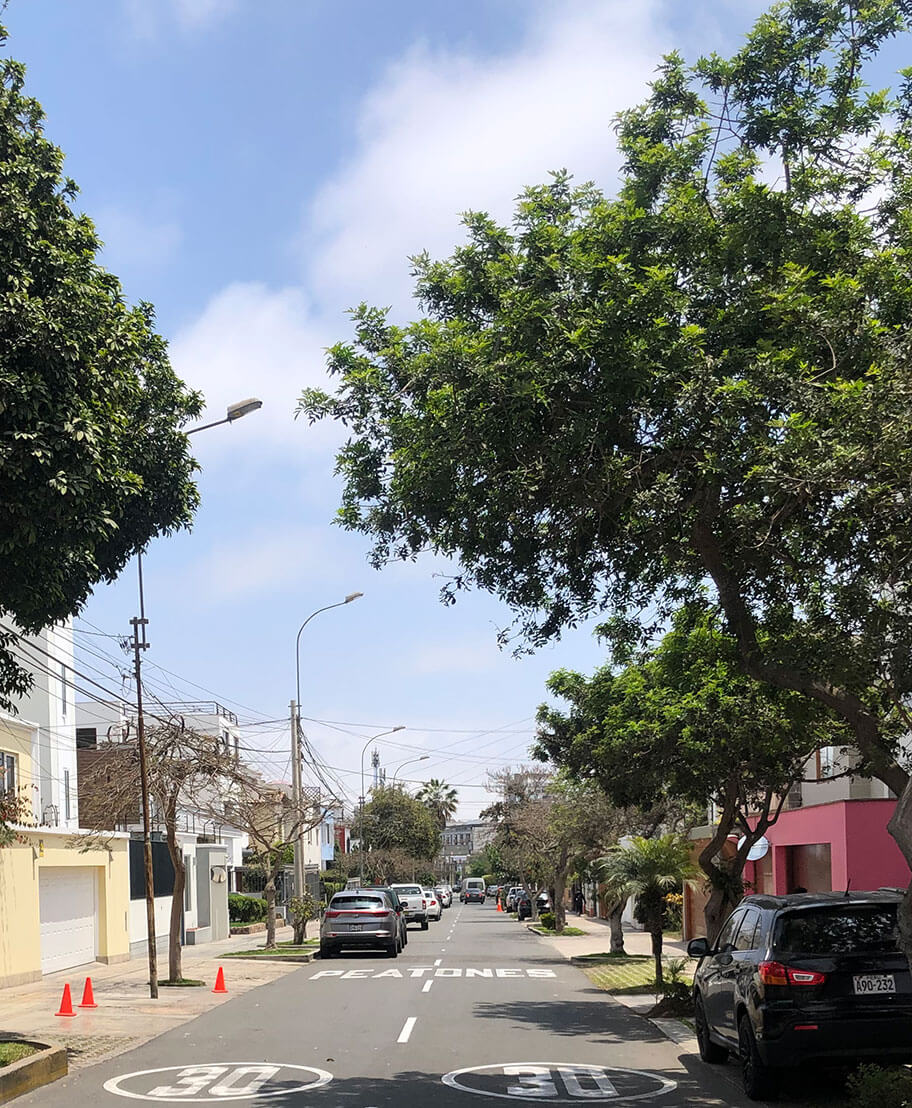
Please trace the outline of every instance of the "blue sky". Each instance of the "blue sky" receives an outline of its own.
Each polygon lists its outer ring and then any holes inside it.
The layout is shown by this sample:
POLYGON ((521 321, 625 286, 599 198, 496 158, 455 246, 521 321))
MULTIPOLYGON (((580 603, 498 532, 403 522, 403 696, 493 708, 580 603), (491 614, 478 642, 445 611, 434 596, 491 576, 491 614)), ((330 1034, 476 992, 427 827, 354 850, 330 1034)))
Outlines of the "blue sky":
MULTIPOLYGON (((303 713, 310 739, 353 796, 364 738, 390 725, 408 727, 380 748, 388 770, 423 751, 431 758, 402 771, 405 778, 442 776, 460 789, 460 815, 473 817, 487 802, 486 769, 523 762, 547 673, 560 666, 591 670, 604 656, 585 626, 532 658, 499 653, 494 636, 510 615, 496 599, 476 593, 444 608, 433 562, 370 570, 364 540, 331 525, 341 488, 332 471, 339 430, 294 423, 292 410, 302 386, 323 382, 324 346, 349 335, 345 310, 362 299, 391 306, 403 320, 412 313, 407 256, 425 248, 442 255, 459 241, 458 211, 480 207, 507 219, 518 191, 562 166, 611 190, 617 169, 611 118, 638 98, 663 50, 731 50, 762 6, 754 0, 706 0, 702 3, 465 0, 460 3, 278 0, 13 0, 5 14, 11 54, 28 64, 27 88, 47 110, 47 133, 67 154, 66 169, 82 188, 78 205, 95 219, 106 245, 104 262, 122 278, 128 298, 152 301, 178 373, 206 394, 211 419, 237 398, 260 396, 265 408, 235 424, 195 437, 203 502, 193 532, 154 542, 145 560, 151 692, 167 700, 215 696, 252 724, 247 737, 269 777, 288 776, 287 736, 281 723, 294 692, 294 637, 311 611, 358 589, 365 598, 314 619, 302 638, 303 713)), ((85 672, 117 689, 126 660, 111 635, 125 634, 137 606, 134 573, 95 595, 79 623, 85 672)))

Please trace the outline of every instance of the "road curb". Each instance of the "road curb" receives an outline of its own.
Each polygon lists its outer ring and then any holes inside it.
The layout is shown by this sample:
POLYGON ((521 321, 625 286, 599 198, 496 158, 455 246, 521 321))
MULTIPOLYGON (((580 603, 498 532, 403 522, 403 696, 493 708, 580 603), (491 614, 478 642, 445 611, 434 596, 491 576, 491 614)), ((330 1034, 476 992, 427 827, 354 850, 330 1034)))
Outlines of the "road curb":
POLYGON ((5 1039, 4 1041, 22 1042, 40 1048, 36 1053, 0 1068, 0 1105, 66 1076, 68 1071, 67 1052, 63 1046, 51 1045, 29 1039, 5 1039))
POLYGON ((254 962, 258 962, 269 961, 273 962, 307 964, 314 961, 315 954, 285 955, 262 955, 230 954, 225 956, 225 961, 237 961, 246 960, 254 962))

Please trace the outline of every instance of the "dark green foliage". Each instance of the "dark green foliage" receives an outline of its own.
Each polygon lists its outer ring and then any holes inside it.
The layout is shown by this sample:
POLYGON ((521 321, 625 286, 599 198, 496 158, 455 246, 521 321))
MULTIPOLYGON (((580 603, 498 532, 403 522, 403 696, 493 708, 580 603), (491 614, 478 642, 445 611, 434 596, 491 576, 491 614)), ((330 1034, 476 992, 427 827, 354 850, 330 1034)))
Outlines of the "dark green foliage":
MULTIPOLYGON (((115 579, 128 560, 155 536, 189 525, 198 500, 192 474, 195 467, 181 426, 201 409, 201 396, 188 390, 171 370, 164 340, 154 332, 150 305, 127 306, 117 280, 95 261, 100 244, 91 220, 73 209, 77 186, 63 175, 63 153, 44 137, 42 107, 23 92, 24 66, 8 58, 0 65, 0 363, 0 614, 28 633, 77 612, 96 583, 115 579)), ((8 640, 0 637, 0 707, 9 707, 9 697, 24 691, 27 681, 7 651, 8 640)))
POLYGON ((845 1085, 852 1105, 856 1108, 908 1108, 912 1103, 912 1078, 906 1068, 882 1068, 876 1065, 865 1064, 860 1066, 857 1071, 849 1076, 845 1085))
POLYGON ((363 829, 364 851, 377 850, 383 852, 400 851, 414 861, 431 861, 436 858, 440 845, 440 833, 435 817, 425 804, 409 795, 400 785, 376 787, 359 818, 358 830, 363 829))
POLYGON ((229 917, 232 923, 244 924, 266 921, 267 909, 266 900, 262 898, 233 893, 228 895, 229 911, 229 917))

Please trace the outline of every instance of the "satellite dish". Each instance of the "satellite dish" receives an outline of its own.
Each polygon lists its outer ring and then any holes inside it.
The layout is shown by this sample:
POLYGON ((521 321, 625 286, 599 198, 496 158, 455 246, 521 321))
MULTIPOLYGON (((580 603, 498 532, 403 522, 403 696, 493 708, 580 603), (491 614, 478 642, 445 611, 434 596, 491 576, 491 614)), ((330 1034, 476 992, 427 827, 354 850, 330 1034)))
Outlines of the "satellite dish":
MULTIPOLYGON (((755 861, 764 857, 769 851, 771 845, 769 841, 765 836, 761 836, 753 845, 747 855, 747 861, 755 861)), ((746 836, 742 836, 738 841, 737 847, 740 850, 746 840, 746 836)))

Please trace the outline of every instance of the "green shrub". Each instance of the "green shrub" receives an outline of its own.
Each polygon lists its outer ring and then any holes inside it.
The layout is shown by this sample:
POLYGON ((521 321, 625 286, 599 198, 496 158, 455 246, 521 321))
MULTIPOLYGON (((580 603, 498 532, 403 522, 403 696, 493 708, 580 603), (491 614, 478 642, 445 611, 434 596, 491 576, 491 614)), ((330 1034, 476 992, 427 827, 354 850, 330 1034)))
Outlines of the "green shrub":
POLYGON ((542 926, 549 930, 553 930, 555 925, 555 917, 553 912, 547 911, 541 913, 539 919, 542 926))
POLYGON ((846 1085, 853 1108, 908 1108, 912 1103, 912 1076, 903 1068, 882 1068, 875 1065, 863 1064, 848 1079, 846 1085))
POLYGON ((233 893, 228 896, 229 908, 229 918, 232 923, 243 924, 266 921, 267 906, 266 899, 233 893))

